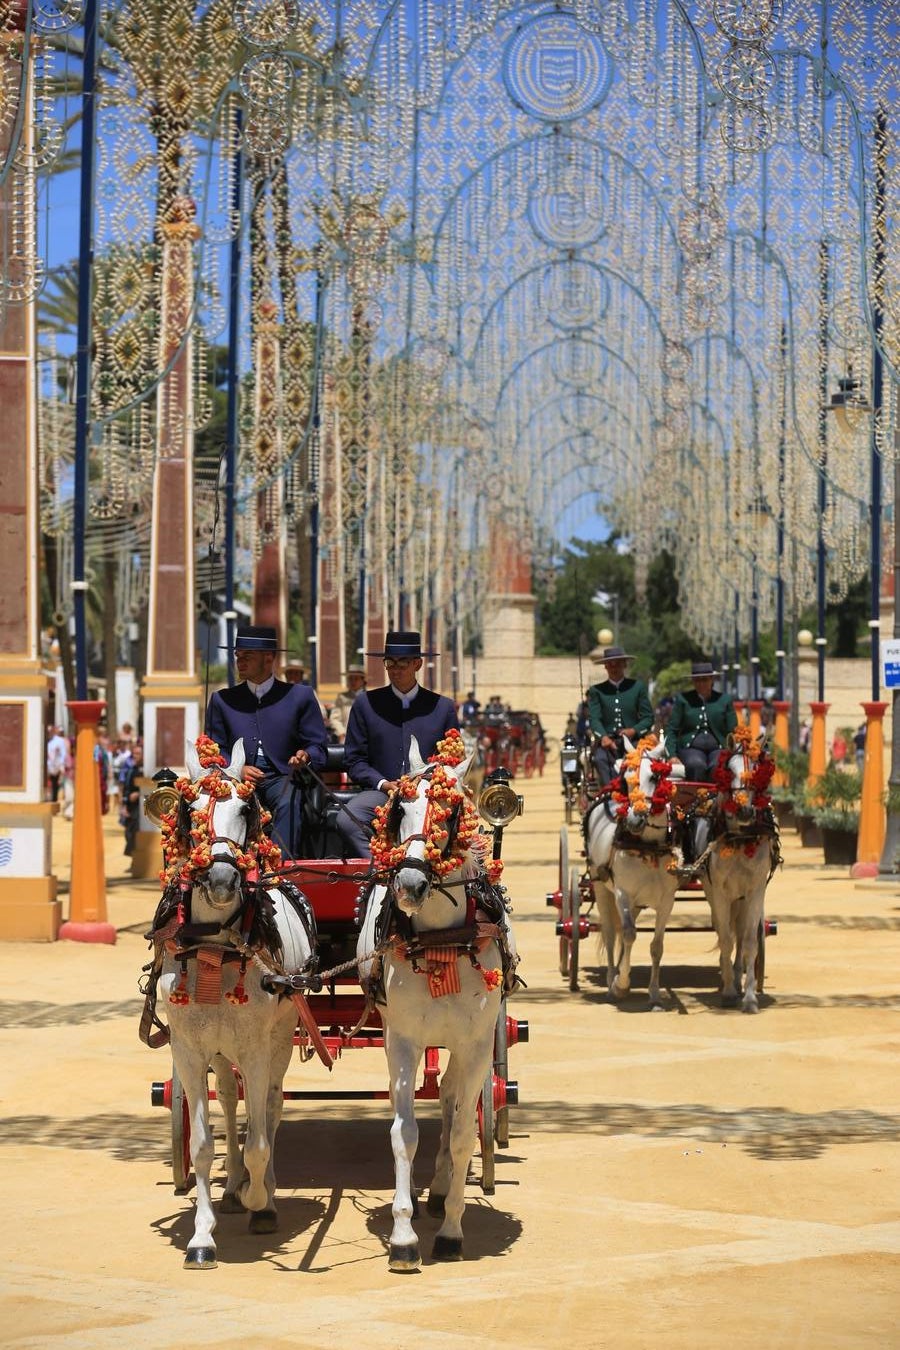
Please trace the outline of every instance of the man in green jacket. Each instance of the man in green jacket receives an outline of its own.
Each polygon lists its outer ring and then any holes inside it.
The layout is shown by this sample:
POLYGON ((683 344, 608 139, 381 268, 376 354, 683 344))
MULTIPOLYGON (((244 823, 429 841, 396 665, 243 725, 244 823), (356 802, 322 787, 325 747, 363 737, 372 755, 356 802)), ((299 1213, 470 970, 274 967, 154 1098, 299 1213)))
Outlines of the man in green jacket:
POLYGON ((626 676, 627 664, 634 659, 619 646, 605 647, 601 661, 606 669, 607 679, 590 687, 588 691, 589 723, 597 743, 594 753, 594 760, 602 783, 607 783, 613 778, 615 761, 624 754, 624 736, 634 743, 649 731, 653 722, 653 710, 646 685, 642 681, 626 676))
POLYGON ((714 688, 714 678, 719 674, 708 661, 693 662, 691 674, 693 689, 679 693, 675 698, 665 730, 666 747, 671 758, 683 762, 686 778, 691 781, 711 781, 720 751, 725 745, 728 736, 737 726, 737 716, 731 694, 714 688))

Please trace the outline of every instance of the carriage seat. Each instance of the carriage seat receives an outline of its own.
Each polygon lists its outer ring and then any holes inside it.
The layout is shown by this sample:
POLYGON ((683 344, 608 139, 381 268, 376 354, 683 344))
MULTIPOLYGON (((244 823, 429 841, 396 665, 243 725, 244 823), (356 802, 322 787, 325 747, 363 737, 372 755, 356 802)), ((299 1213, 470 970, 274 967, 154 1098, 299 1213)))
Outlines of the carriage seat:
POLYGON ((353 797, 362 790, 360 786, 348 780, 344 771, 344 745, 330 743, 326 748, 326 762, 320 776, 322 784, 308 774, 303 775, 305 781, 303 807, 303 849, 305 856, 316 858, 344 856, 345 844, 337 823, 341 805, 352 801, 353 797))

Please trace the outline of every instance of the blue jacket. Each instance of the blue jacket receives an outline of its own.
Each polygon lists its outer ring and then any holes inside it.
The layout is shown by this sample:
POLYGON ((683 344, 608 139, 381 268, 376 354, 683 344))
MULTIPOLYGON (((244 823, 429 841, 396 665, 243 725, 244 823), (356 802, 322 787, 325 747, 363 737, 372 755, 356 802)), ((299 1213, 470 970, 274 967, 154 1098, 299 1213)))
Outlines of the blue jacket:
POLYGON ((323 770, 326 760, 327 732, 317 700, 310 686, 277 680, 260 701, 244 682, 216 692, 210 698, 206 718, 206 734, 218 743, 224 753, 230 754, 236 741, 243 736, 247 764, 254 765, 260 743, 270 763, 284 776, 293 773, 287 761, 300 748, 308 751, 312 768, 323 770))
POLYGON ((367 789, 377 789, 380 780, 393 781, 409 770, 410 738, 415 735, 423 760, 434 753, 438 742, 450 728, 459 728, 455 705, 449 698, 420 687, 416 696, 406 710, 389 685, 374 690, 361 692, 354 701, 350 712, 344 746, 344 767, 352 781, 367 789))

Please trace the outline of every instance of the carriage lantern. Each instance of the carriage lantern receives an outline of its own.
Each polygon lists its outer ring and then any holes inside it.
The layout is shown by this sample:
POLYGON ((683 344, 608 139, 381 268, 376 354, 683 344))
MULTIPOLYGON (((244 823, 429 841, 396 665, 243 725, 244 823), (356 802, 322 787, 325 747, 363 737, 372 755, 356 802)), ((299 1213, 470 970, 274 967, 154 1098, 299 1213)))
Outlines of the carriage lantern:
POLYGON ((525 800, 510 787, 510 772, 502 765, 486 776, 478 801, 478 810, 483 819, 492 826, 494 834, 493 849, 494 860, 500 858, 503 829, 522 813, 525 800))
POLYGON ((562 738, 561 747, 561 773, 564 780, 577 781, 580 774, 580 770, 577 741, 574 736, 567 734, 562 738))
POLYGON ((153 824, 160 828, 164 816, 172 813, 177 807, 181 797, 176 789, 177 775, 166 766, 153 775, 152 781, 158 785, 147 796, 144 802, 144 813, 153 824))

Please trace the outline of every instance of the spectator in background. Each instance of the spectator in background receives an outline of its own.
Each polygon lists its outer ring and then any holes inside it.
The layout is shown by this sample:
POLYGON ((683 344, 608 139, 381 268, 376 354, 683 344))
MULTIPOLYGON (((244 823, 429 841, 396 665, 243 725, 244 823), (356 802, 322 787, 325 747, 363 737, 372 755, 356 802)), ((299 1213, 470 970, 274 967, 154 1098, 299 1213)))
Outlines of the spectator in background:
POLYGON ((356 698, 366 688, 366 668, 360 664, 350 664, 347 668, 347 687, 338 694, 333 705, 328 719, 330 729, 339 745, 344 742, 350 711, 356 698))
POLYGON ((122 785, 122 798, 120 810, 120 823, 124 825, 125 839, 124 854, 129 857, 133 855, 139 826, 140 794, 139 780, 143 772, 143 750, 140 743, 136 742, 131 751, 131 762, 122 785))
POLYGON ((62 733, 62 727, 54 726, 49 729, 49 737, 46 749, 46 769, 49 797, 50 802, 57 802, 59 798, 69 752, 68 744, 62 733))
POLYGON ((848 747, 844 729, 839 728, 832 739, 831 752, 832 761, 836 766, 841 767, 846 760, 848 747))
POLYGON ((864 721, 857 729, 853 736, 853 740, 857 769, 861 772, 864 766, 866 737, 867 731, 867 725, 864 721))
POLYGON ((480 702, 476 697, 474 690, 470 690, 462 703, 460 711, 461 717, 464 725, 473 722, 477 717, 481 706, 480 702))
POLYGON ((94 750, 94 758, 97 765, 100 787, 101 813, 105 815, 109 810, 109 788, 111 765, 108 736, 105 731, 100 731, 94 750))
POLYGON ((805 719, 801 725, 799 731, 799 740, 798 738, 799 749, 804 753, 808 753, 810 748, 811 728, 810 724, 805 719))

